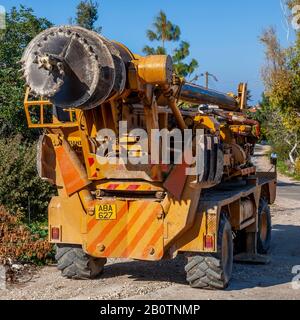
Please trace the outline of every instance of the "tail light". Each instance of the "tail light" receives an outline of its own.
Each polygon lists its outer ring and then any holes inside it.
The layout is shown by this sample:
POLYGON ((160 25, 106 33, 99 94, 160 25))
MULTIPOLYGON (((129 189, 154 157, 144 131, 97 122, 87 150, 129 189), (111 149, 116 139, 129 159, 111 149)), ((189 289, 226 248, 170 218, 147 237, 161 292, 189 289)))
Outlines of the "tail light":
POLYGON ((58 227, 51 227, 51 240, 61 241, 60 240, 60 228, 58 227))
POLYGON ((214 236, 212 235, 205 235, 204 238, 204 248, 208 250, 214 250, 215 246, 214 236))

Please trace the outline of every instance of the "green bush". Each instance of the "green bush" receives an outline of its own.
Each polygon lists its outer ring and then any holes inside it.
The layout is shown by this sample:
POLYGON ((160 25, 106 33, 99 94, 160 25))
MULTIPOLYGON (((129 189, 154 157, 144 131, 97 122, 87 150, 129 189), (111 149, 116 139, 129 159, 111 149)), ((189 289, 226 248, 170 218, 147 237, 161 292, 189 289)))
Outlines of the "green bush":
POLYGON ((18 135, 12 138, 0 139, 0 204, 4 206, 9 212, 14 213, 18 212, 28 221, 45 221, 48 203, 51 197, 54 193, 53 187, 39 178, 36 167, 36 143, 27 143, 22 141, 22 137, 18 135))
POLYGON ((288 165, 286 161, 279 160, 278 163, 278 167, 277 167, 279 172, 284 175, 292 178, 296 180, 300 181, 300 173, 295 172, 297 171, 292 170, 290 166, 288 165))

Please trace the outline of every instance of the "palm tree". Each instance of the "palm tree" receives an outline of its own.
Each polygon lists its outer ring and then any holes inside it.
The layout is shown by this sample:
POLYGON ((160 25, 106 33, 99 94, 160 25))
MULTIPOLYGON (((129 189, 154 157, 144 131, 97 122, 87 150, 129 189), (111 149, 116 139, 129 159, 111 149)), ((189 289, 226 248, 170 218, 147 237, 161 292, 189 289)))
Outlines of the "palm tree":
MULTIPOLYGON (((168 20, 166 14, 161 10, 158 15, 155 19, 153 25, 153 29, 148 29, 146 34, 148 39, 152 42, 157 41, 161 42, 161 44, 155 48, 148 45, 143 48, 143 52, 147 55, 164 55, 168 54, 166 47, 166 42, 176 42, 180 41, 181 31, 179 26, 175 24, 168 20)), ((191 76, 198 67, 198 62, 194 59, 189 63, 185 63, 185 59, 190 55, 190 50, 189 52, 190 44, 185 41, 181 41, 181 42, 178 48, 174 50, 172 57, 173 59, 175 72, 180 76, 185 77, 191 76)))
POLYGON ((174 42, 179 41, 181 33, 179 26, 174 24, 168 20, 166 14, 162 11, 160 11, 153 24, 153 30, 147 30, 147 37, 151 42, 156 41, 161 41, 162 46, 159 46, 155 49, 151 47, 147 46, 144 47, 143 52, 147 54, 166 54, 165 43, 168 42, 174 42))

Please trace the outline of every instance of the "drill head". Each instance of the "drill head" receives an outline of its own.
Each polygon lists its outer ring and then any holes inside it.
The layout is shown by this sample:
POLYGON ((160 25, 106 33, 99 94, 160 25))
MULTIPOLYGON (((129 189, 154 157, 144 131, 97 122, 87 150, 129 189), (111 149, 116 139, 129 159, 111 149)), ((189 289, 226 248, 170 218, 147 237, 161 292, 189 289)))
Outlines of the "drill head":
POLYGON ((30 89, 32 95, 47 98, 57 107, 66 108, 73 108, 90 109, 95 107, 106 101, 111 96, 122 93, 125 87, 126 77, 126 73, 125 64, 120 53, 113 43, 96 33, 77 26, 64 26, 60 27, 55 27, 44 31, 32 40, 24 52, 22 59, 23 64, 22 71, 27 85, 30 89))

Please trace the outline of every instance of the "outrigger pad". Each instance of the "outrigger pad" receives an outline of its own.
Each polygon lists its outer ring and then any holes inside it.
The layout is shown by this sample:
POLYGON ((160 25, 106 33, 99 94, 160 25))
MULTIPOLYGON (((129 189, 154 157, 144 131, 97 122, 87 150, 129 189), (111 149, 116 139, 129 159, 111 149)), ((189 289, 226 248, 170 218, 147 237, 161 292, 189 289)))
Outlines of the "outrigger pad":
POLYGON ((246 253, 242 253, 234 256, 234 262, 240 263, 251 264, 268 264, 271 262, 271 258, 269 255, 253 254, 246 253))

